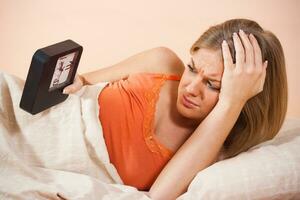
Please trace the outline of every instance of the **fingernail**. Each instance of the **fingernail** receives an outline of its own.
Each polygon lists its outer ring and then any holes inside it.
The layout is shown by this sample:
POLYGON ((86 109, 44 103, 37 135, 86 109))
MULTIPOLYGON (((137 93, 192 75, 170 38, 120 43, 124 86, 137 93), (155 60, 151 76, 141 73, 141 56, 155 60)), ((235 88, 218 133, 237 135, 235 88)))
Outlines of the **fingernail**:
POLYGON ((226 45, 227 44, 226 40, 223 40, 222 45, 226 45))
POLYGON ((239 29, 240 34, 241 33, 243 33, 245 32, 241 29, 239 29))
POLYGON ((234 31, 233 36, 237 36, 237 33, 235 32, 234 31))
POLYGON ((65 88, 63 91, 63 94, 67 94, 67 90, 65 88))

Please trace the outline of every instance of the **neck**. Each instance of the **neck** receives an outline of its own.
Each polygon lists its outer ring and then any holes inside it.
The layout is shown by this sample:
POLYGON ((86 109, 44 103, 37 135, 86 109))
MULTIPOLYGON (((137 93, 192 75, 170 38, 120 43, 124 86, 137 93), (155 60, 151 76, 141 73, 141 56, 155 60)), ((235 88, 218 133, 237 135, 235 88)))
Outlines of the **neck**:
POLYGON ((190 136, 198 126, 199 124, 199 122, 195 122, 197 121, 185 117, 180 114, 177 109, 171 109, 170 113, 171 119, 171 121, 177 125, 178 127, 178 128, 182 129, 182 130, 186 135, 190 136))

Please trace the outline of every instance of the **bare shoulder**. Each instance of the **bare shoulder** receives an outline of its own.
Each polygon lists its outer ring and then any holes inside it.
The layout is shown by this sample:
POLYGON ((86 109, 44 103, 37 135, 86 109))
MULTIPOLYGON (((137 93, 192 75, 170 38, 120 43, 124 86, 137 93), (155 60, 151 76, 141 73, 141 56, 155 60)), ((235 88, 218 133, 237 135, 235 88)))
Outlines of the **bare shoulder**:
POLYGON ((120 61, 117 63, 107 67, 98 69, 98 70, 86 73, 82 75, 88 84, 95 84, 99 82, 112 81, 116 81, 121 79, 125 79, 131 74, 148 72, 149 73, 162 73, 169 74, 182 75, 184 69, 184 65, 180 58, 176 54, 175 52, 168 48, 160 46, 161 47, 156 47, 149 49, 143 51, 135 54, 125 59, 120 61))
POLYGON ((162 46, 152 49, 155 55, 153 58, 157 60, 157 64, 151 67, 151 71, 159 73, 164 73, 171 74, 182 75, 182 74, 184 70, 184 64, 177 54, 174 51, 167 47, 162 46))

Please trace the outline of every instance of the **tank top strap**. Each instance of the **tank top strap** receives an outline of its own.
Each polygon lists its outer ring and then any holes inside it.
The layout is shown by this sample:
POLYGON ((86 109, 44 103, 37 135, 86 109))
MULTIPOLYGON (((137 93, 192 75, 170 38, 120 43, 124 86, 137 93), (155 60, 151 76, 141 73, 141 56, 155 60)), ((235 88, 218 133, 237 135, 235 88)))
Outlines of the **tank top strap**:
POLYGON ((155 130, 154 125, 154 121, 156 105, 158 100, 160 91, 162 86, 165 82, 167 80, 174 80, 176 81, 181 79, 182 78, 178 75, 170 74, 162 74, 154 73, 150 76, 154 77, 156 81, 151 89, 151 91, 147 91, 145 94, 148 104, 146 109, 145 110, 145 116, 143 124, 143 133, 146 144, 151 152, 160 154, 161 155, 167 159, 170 159, 174 153, 172 150, 163 145, 156 137, 154 132, 155 130))
POLYGON ((175 80, 179 81, 181 78, 182 77, 178 75, 168 74, 164 74, 164 78, 167 80, 175 80))

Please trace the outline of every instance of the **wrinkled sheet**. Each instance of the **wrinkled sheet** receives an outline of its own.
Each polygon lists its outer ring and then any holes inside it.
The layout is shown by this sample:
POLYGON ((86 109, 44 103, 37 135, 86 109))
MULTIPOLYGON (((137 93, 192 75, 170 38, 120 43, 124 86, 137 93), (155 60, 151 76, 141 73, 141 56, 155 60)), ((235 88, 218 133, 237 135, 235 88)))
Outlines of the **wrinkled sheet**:
MULTIPOLYGON (((84 87, 74 95, 70 95, 66 101, 36 115, 32 115, 19 108, 20 101, 24 85, 24 81, 14 76, 0 72, 0 199, 66 199, 79 200, 83 199, 126 200, 149 200, 150 198, 135 188, 123 184, 114 166, 110 163, 102 132, 102 128, 98 118, 99 109, 97 99, 99 93, 107 83, 102 83, 84 87)), ((252 197, 256 199, 299 199, 300 183, 300 159, 299 155, 300 145, 300 119, 286 121, 279 134, 272 140, 258 145, 245 152, 240 154, 233 158, 218 162, 199 172, 189 186, 187 192, 181 195, 177 200, 214 199, 248 199, 252 197)))
POLYGON ((245 199, 268 200, 282 200, 280 199, 299 200, 300 198, 300 118, 287 118, 278 134, 273 139, 257 145, 246 151, 232 158, 220 161, 203 170, 198 173, 190 184, 187 192, 181 196, 178 200, 203 199, 208 200, 238 200, 245 199))
POLYGON ((123 185, 122 181, 119 176, 114 166, 110 163, 108 154, 103 137, 101 124, 98 120, 99 109, 97 99, 99 93, 107 83, 100 83, 96 85, 88 86, 84 87, 74 95, 69 95, 67 100, 40 113, 33 115, 19 108, 20 101, 24 85, 24 81, 15 76, 0 72, 0 199, 120 199, 124 200, 141 199, 149 199, 145 194, 132 187, 123 185))

